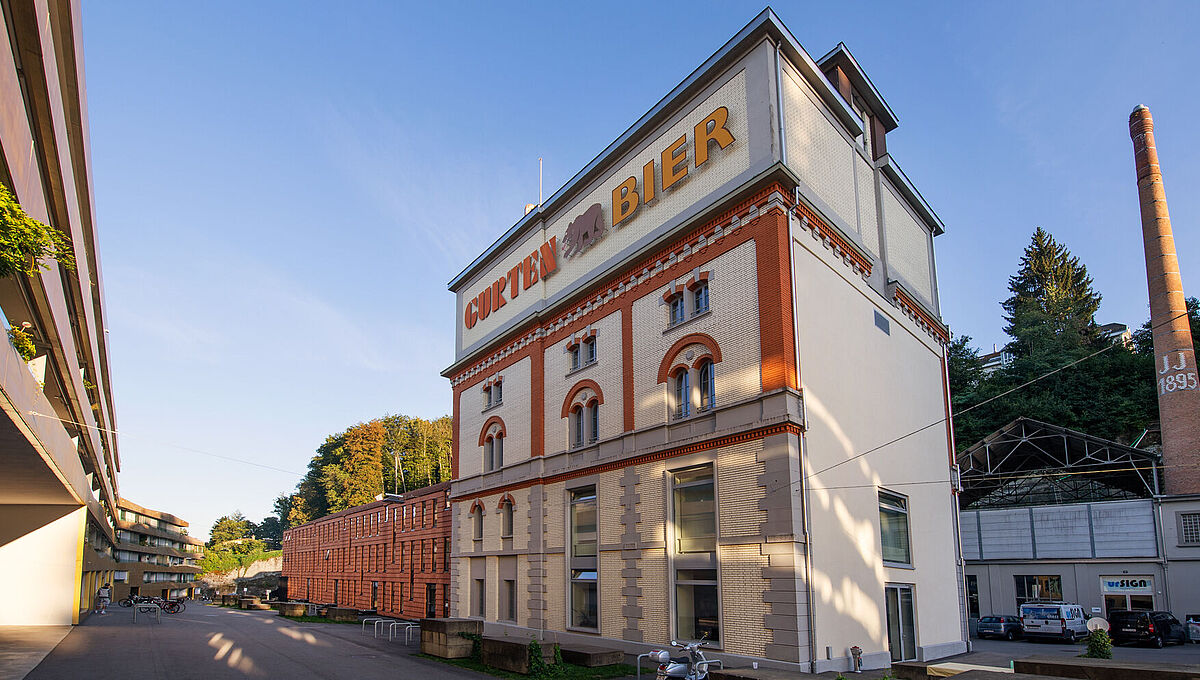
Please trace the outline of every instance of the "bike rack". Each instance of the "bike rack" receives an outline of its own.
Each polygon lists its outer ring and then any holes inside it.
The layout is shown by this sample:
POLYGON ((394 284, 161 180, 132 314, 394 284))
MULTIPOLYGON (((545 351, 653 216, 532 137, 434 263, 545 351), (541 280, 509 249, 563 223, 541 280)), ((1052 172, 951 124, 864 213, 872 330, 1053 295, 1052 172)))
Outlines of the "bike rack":
POLYGON ((384 619, 387 617, 369 617, 363 619, 360 634, 361 635, 365 634, 365 625, 369 622, 376 622, 384 619))

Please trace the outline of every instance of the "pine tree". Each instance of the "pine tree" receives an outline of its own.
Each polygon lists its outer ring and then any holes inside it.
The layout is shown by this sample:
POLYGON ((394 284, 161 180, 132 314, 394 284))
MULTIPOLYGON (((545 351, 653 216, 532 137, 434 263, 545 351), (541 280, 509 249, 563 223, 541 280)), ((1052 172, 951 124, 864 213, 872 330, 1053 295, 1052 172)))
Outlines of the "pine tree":
POLYGON ((1095 289, 1085 266, 1048 232, 1038 226, 1020 261, 1018 272, 1009 279, 1010 297, 1002 303, 1007 324, 1005 332, 1013 339, 1008 348, 1019 357, 1045 357, 1067 353, 1092 344, 1097 337, 1094 316, 1101 304, 1101 296, 1095 289))

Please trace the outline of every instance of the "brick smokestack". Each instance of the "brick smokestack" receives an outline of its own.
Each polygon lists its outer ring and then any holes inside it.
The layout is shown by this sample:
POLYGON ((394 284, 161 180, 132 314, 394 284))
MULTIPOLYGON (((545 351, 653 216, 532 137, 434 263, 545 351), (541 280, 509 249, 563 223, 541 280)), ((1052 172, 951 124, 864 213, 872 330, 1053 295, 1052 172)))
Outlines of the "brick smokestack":
POLYGON ((1166 493, 1174 494, 1200 493, 1200 385, 1185 299, 1153 132, 1153 121, 1148 107, 1138 106, 1131 114, 1129 124, 1135 155, 1151 313, 1159 411, 1163 448, 1163 459, 1166 493))

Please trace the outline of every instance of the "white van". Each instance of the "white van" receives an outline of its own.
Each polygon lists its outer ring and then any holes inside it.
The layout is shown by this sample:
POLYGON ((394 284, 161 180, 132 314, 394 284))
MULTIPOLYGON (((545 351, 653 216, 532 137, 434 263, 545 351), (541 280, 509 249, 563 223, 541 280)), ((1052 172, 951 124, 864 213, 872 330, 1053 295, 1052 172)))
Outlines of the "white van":
POLYGON ((1087 636, 1087 617, 1081 605, 1061 602, 1035 602, 1021 604, 1019 614, 1025 637, 1053 637, 1072 642, 1087 636))

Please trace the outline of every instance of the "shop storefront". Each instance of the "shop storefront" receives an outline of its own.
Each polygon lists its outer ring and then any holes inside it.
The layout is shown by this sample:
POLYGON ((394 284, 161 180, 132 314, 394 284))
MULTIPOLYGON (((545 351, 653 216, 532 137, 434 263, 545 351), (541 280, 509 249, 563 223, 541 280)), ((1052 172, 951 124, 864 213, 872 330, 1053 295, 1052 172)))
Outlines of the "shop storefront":
POLYGON ((1153 575, 1120 575, 1118 576, 1101 576, 1100 581, 1100 591, 1102 596, 1104 613, 1106 617, 1113 611, 1128 609, 1156 610, 1154 594, 1155 580, 1153 575))

